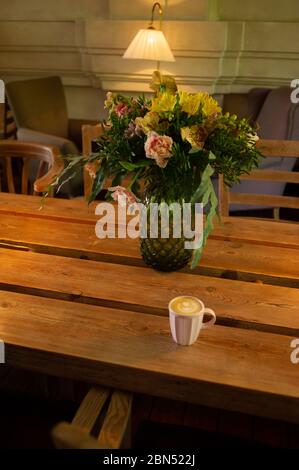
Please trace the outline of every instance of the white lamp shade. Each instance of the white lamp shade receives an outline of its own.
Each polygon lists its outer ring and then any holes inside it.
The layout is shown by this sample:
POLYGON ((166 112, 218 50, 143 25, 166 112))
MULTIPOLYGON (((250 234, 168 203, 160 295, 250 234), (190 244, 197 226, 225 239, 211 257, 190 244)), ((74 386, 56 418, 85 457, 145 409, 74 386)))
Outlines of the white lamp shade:
POLYGON ((150 28, 146 29, 141 29, 136 35, 128 47, 123 57, 123 58, 128 59, 140 59, 157 61, 161 61, 174 62, 175 60, 167 41, 162 31, 150 28))

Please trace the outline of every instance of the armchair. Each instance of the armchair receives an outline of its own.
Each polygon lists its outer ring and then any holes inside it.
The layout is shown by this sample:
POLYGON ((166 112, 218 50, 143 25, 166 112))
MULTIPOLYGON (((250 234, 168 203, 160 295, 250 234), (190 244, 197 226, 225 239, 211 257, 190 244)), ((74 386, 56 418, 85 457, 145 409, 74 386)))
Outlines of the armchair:
POLYGON ((85 123, 95 123, 95 121, 69 119, 68 117, 66 101, 63 86, 59 76, 49 77, 27 80, 6 83, 6 95, 18 129, 18 135, 25 139, 29 131, 37 131, 36 138, 45 143, 51 143, 54 136, 64 140, 58 141, 63 150, 69 152, 69 147, 72 152, 76 149, 81 151, 82 146, 81 141, 81 126, 85 123))
MULTIPOLYGON (((83 123, 96 123, 93 121, 72 120, 68 118, 66 102, 63 86, 59 76, 48 77, 28 80, 12 82, 6 83, 6 96, 17 127, 17 136, 19 140, 25 141, 36 142, 57 147, 62 154, 79 154, 82 150, 82 145, 81 128, 83 123)), ((63 194, 75 196, 82 193, 82 178, 73 179, 64 189, 63 194)))

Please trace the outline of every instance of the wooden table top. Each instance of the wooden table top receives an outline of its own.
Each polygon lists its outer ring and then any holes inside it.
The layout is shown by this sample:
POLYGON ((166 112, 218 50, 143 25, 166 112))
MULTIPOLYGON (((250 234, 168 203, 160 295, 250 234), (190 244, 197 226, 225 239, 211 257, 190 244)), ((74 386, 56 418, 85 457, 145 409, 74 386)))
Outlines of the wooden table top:
POLYGON ((186 270, 175 273, 161 273, 144 266, 139 253, 138 239, 98 239, 95 235, 94 205, 87 207, 85 201, 49 199, 40 211, 40 198, 0 193, 0 337, 6 343, 6 362, 14 366, 123 389, 263 416, 299 422, 299 366, 291 363, 291 341, 299 335, 299 224, 237 218, 225 218, 218 224, 209 240, 199 267, 193 272, 186 270), (197 342, 192 347, 180 347, 173 342, 169 331, 167 306, 170 299, 181 294, 195 294, 217 313, 217 324, 211 329, 202 331, 197 342))

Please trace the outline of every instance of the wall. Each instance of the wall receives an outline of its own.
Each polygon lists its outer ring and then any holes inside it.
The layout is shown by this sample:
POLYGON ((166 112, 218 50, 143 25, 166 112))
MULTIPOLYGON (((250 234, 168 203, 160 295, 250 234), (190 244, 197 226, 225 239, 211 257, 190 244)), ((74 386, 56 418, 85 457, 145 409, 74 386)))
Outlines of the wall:
MULTIPOLYGON (((122 54, 139 28, 146 26, 152 4, 151 0, 69 0, 0 0, 0 77, 9 80, 57 74, 62 77, 65 88, 70 116, 81 118, 97 118, 101 116, 104 92, 109 89, 128 92, 148 90, 148 82, 155 64, 150 62, 122 60, 122 54)), ((162 71, 175 75, 180 86, 190 90, 206 89, 211 92, 240 91, 247 90, 255 86, 276 86, 289 84, 291 79, 299 77, 299 44, 298 40, 299 26, 298 0, 252 0, 248 2, 237 0, 165 0, 164 31, 176 58, 176 62, 162 64, 162 71)))

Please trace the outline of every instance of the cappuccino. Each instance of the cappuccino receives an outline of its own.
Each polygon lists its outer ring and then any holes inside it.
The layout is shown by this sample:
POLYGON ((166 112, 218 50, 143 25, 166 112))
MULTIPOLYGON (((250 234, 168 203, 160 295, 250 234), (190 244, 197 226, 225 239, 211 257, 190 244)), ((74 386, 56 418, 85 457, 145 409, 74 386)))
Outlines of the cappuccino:
POLYGON ((203 307, 202 303, 196 298, 191 296, 180 296, 182 297, 177 297, 170 302, 170 307, 172 311, 176 314, 181 315, 194 315, 198 314, 202 311, 203 307))

